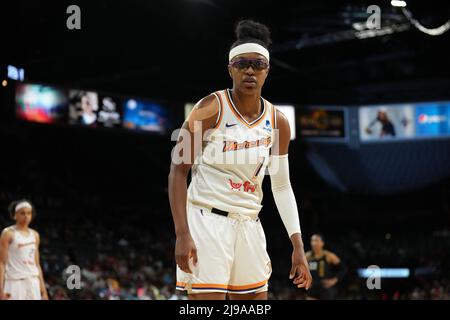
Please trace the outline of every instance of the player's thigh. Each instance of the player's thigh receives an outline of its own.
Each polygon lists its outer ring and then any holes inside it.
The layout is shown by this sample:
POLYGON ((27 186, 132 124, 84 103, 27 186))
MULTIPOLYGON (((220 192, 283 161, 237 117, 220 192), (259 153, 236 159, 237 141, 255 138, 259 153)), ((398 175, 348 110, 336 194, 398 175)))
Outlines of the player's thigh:
POLYGON ((35 278, 30 279, 27 290, 27 299, 32 300, 40 300, 42 299, 41 295, 40 286, 40 282, 38 277, 33 277, 35 278))
POLYGON ((253 294, 267 291, 268 283, 272 271, 270 259, 266 250, 266 239, 261 225, 259 221, 246 221, 244 225, 240 228, 237 236, 237 240, 235 248, 235 258, 233 264, 230 280, 229 291, 230 294, 253 294))
POLYGON ((229 293, 229 296, 230 300, 267 300, 268 298, 268 291, 263 291, 265 292, 261 292, 250 294, 239 294, 229 293))
POLYGON ((226 299, 226 295, 225 293, 221 293, 214 292, 210 293, 191 293, 188 295, 188 299, 191 300, 224 300, 226 299))
POLYGON ((177 289, 188 291, 189 294, 196 294, 215 293, 223 295, 227 293, 227 290, 233 261, 234 249, 234 228, 231 219, 210 212, 206 209, 194 206, 188 206, 188 222, 191 234, 197 249, 198 262, 196 266, 191 267, 193 273, 187 273, 183 271, 177 265, 177 289))

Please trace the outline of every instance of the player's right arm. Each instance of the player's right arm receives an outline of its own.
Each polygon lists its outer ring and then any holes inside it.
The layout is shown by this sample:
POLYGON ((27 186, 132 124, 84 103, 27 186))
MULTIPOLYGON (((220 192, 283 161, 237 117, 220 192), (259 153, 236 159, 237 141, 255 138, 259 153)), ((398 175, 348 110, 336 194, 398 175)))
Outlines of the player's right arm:
POLYGON ((193 273, 189 266, 189 260, 192 256, 195 265, 197 262, 197 254, 195 244, 191 236, 187 220, 186 206, 187 202, 187 178, 197 153, 201 151, 202 147, 204 133, 209 129, 213 128, 216 123, 219 111, 219 105, 215 96, 211 94, 198 102, 184 123, 177 140, 177 143, 172 153, 172 158, 170 172, 168 179, 168 190, 171 209, 175 227, 176 238, 175 255, 177 265, 185 272, 193 273))
POLYGON ((5 275, 7 259, 8 259, 8 253, 10 242, 11 244, 13 234, 12 233, 8 228, 5 228, 1 234, 0 239, 0 300, 6 300, 7 298, 4 293, 5 275))

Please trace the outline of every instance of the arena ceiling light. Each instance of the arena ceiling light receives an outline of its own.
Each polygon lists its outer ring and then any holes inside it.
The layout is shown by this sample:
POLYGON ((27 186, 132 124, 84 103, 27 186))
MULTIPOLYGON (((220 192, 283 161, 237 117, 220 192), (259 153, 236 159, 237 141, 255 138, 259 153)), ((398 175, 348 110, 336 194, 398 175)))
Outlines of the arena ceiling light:
POLYGON ((359 277, 362 278, 376 277, 383 278, 408 278, 410 275, 410 269, 408 268, 379 268, 375 269, 371 268, 358 268, 357 272, 359 277))
POLYGON ((405 16, 409 21, 415 27, 420 31, 424 33, 432 36, 436 36, 441 35, 446 32, 450 29, 450 20, 448 21, 444 24, 436 28, 429 28, 425 27, 417 20, 413 17, 411 12, 405 8, 401 8, 402 11, 405 16))
POLYGON ((392 6, 395 7, 406 7, 406 5, 407 5, 405 1, 397 0, 392 0, 391 3, 392 6))
POLYGON ((434 36, 440 35, 446 32, 450 29, 450 20, 448 21, 444 24, 439 27, 435 28, 428 28, 423 26, 419 21, 415 19, 410 11, 405 8, 407 4, 406 5, 406 1, 398 0, 392 0, 390 4, 394 7, 400 7, 404 15, 412 25, 418 29, 420 31, 426 34, 434 36))

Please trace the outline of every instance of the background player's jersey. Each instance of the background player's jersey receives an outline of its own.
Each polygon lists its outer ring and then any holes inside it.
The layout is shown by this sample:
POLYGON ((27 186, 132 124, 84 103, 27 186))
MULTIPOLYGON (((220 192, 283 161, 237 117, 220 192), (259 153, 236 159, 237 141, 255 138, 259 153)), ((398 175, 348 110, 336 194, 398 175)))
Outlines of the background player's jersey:
POLYGON ((325 250, 321 257, 316 257, 311 253, 313 252, 309 252, 308 251, 307 258, 309 265, 310 272, 312 276, 314 285, 320 285, 320 281, 324 279, 331 278, 333 275, 331 268, 331 266, 328 262, 326 258, 326 252, 325 250))
POLYGON ((10 229, 14 232, 13 239, 9 247, 8 256, 6 267, 5 278, 13 280, 16 279, 21 279, 38 276, 39 272, 35 260, 35 253, 37 249, 37 242, 35 233, 29 229, 29 235, 24 235, 15 228, 13 225, 10 229))
POLYGON ((335 276, 332 265, 326 260, 327 252, 325 249, 322 254, 319 258, 314 256, 311 251, 307 252, 306 255, 309 265, 310 272, 312 276, 313 280, 312 287, 307 291, 307 295, 310 297, 323 300, 334 300, 337 295, 337 290, 336 286, 325 288, 322 283, 322 279, 323 280, 331 278, 335 276))
POLYGON ((219 209, 224 211, 250 215, 257 215, 262 207, 261 203, 263 196, 262 183, 269 160, 270 152, 274 138, 275 118, 275 107, 265 99, 261 98, 262 111, 259 117, 250 123, 244 119, 233 103, 230 90, 222 90, 214 93, 219 103, 219 114, 215 127, 204 140, 201 154, 198 155, 192 168, 192 178, 188 191, 188 199, 191 203, 219 209))

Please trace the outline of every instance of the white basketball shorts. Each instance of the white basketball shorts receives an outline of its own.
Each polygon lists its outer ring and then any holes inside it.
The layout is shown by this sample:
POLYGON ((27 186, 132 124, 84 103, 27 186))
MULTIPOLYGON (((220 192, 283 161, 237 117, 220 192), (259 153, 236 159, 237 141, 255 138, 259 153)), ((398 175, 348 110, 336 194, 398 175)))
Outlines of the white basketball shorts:
POLYGON ((263 292, 268 290, 268 281, 272 272, 270 259, 266 250, 266 238, 261 223, 259 219, 241 215, 233 214, 227 217, 212 212, 208 209, 189 203, 187 207, 187 216, 190 232, 197 249, 198 262, 195 267, 190 262, 192 274, 184 272, 177 266, 177 282, 176 286, 178 290, 186 290, 190 293, 196 293, 217 292, 243 294, 263 292))
POLYGON ((27 278, 18 280, 9 279, 5 279, 4 292, 9 300, 41 300, 40 282, 38 277, 31 277, 27 278))

